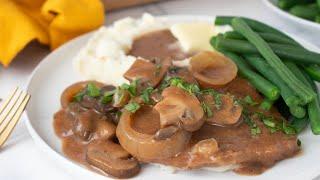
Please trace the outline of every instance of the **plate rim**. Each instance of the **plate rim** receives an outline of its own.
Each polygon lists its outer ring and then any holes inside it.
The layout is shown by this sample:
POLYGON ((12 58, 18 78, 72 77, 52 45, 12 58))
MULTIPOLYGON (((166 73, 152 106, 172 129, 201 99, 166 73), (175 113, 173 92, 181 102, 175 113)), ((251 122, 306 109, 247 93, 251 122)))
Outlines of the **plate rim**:
MULTIPOLYGON (((110 176, 105 176, 99 173, 93 171, 86 168, 82 165, 71 160, 66 157, 61 155, 56 151, 48 145, 38 132, 33 127, 30 119, 28 113, 28 107, 24 113, 25 121, 28 131, 35 143, 39 149, 47 154, 55 155, 53 156, 55 157, 49 156, 51 160, 55 158, 59 161, 69 166, 78 170, 78 172, 87 173, 93 176, 98 176, 106 178, 113 178, 110 176)), ((60 52, 60 50, 68 47, 73 45, 73 44, 81 39, 85 39, 90 37, 93 33, 98 30, 94 30, 86 33, 75 38, 69 41, 63 45, 59 47, 45 56, 32 72, 29 76, 25 86, 27 91, 30 89, 32 81, 35 75, 48 60, 48 57, 60 52)), ((169 19, 176 19, 180 20, 187 19, 191 19, 209 20, 213 21, 219 15, 201 15, 176 14, 172 15, 154 15, 154 17, 162 19, 162 18, 169 19)), ((320 51, 320 48, 309 42, 296 36, 291 34, 292 33, 283 32, 291 36, 295 39, 312 48, 312 49, 316 49, 320 51)), ((318 177, 320 174, 320 166, 318 170, 309 174, 311 179, 318 177)), ((113 24, 105 25, 103 26, 108 27, 113 24)), ((257 178, 260 176, 256 176, 257 178)))
POLYGON ((320 29, 320 24, 318 24, 314 22, 298 17, 291 14, 285 11, 278 7, 269 0, 262 0, 263 2, 267 7, 281 16, 290 20, 296 23, 304 25, 311 27, 320 29))

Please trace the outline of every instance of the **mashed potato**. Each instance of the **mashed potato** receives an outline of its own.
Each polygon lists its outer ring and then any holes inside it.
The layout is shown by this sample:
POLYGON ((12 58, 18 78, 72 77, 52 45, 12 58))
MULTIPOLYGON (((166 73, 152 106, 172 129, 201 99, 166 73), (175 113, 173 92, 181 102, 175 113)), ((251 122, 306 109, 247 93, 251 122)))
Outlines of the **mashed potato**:
POLYGON ((130 67, 136 59, 135 57, 127 55, 127 53, 130 49, 135 37, 143 33, 159 29, 166 28, 166 23, 163 21, 157 20, 149 14, 144 14, 141 19, 134 19, 129 17, 115 22, 112 27, 103 27, 98 30, 75 58, 73 62, 75 69, 88 80, 95 80, 110 84, 117 86, 128 81, 122 76, 130 67))

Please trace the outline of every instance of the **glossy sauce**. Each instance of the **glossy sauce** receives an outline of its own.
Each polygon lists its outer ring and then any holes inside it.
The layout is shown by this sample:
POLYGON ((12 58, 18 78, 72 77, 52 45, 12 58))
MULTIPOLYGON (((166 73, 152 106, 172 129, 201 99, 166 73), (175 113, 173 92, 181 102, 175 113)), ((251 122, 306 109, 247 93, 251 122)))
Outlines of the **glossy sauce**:
POLYGON ((134 56, 137 57, 141 57, 146 59, 151 60, 155 58, 164 59, 169 57, 174 60, 182 60, 190 56, 182 51, 179 45, 177 40, 172 34, 169 30, 165 29, 167 30, 162 30, 148 33, 136 38, 134 42, 133 43, 132 48, 129 54, 134 56))
MULTIPOLYGON (((297 144, 297 136, 289 136, 279 132, 271 134, 267 128, 259 120, 255 120, 256 124, 260 127, 262 133, 256 136, 252 136, 248 125, 244 123, 238 124, 235 126, 222 127, 209 125, 205 124, 202 128, 194 133, 188 147, 185 151, 172 158, 152 161, 148 161, 148 163, 158 163, 183 169, 192 169, 204 167, 216 167, 228 165, 239 165, 233 170, 237 173, 251 175, 260 174, 272 166, 278 161, 291 157, 297 154, 300 150, 297 144), (192 155, 191 150, 192 146, 200 141, 209 138, 215 138, 219 146, 219 151, 214 154, 214 157, 209 158, 205 158, 192 155)), ((188 56, 179 49, 177 45, 177 41, 172 35, 168 29, 160 31, 152 32, 137 38, 134 42, 130 54, 148 59, 157 58, 163 59, 169 57, 176 59, 183 59, 188 56)), ((86 157, 87 146, 91 139, 83 139, 76 136, 73 130, 75 125, 75 113, 66 107, 55 114, 54 119, 54 128, 56 133, 62 140, 62 148, 64 153, 72 160, 88 165, 86 157)), ((244 79, 238 78, 219 90, 223 92, 228 92, 240 98, 250 95, 256 102, 261 102, 262 98, 256 90, 244 79)), ((154 134, 160 127, 159 121, 152 121, 148 124, 141 122, 133 122, 132 127, 137 130, 141 129, 148 134, 154 134)), ((94 127, 98 126, 99 119, 103 116, 108 122, 112 122, 109 117, 95 111, 97 119, 93 119, 94 127)), ((191 82, 195 81, 189 74, 187 69, 183 69, 180 75, 191 82)), ((274 108, 271 113, 266 114, 280 117, 280 115, 274 108)), ((134 116, 148 116, 148 114, 138 114, 134 116)), ((253 108, 249 111, 259 111, 253 108)), ((106 140, 102 138, 101 141, 106 140)))
MULTIPOLYGON (((234 170, 236 173, 248 175, 255 175, 263 173, 267 169, 273 166, 277 162, 281 160, 295 156, 300 150, 297 144, 297 137, 285 135, 281 132, 277 132, 272 134, 260 120, 255 120, 255 123, 258 125, 262 132, 256 136, 253 136, 250 132, 249 126, 243 122, 239 125, 235 126, 223 127, 209 125, 207 124, 203 125, 201 129, 193 133, 189 148, 175 157, 153 162, 184 169, 192 169, 204 167, 216 167, 232 165, 238 165, 234 170), (209 139, 213 138, 218 142, 219 150, 212 158, 201 157, 191 154, 191 147, 201 140, 209 139)), ((233 81, 224 89, 221 91, 230 92, 239 97, 244 95, 249 95, 255 98, 255 102, 263 100, 256 90, 243 79, 238 78, 233 81), (239 94, 236 92, 242 92, 239 94)), ((277 111, 273 110, 273 112, 266 115, 281 116, 277 111)), ((251 111, 259 111, 256 109, 251 109, 251 111)))

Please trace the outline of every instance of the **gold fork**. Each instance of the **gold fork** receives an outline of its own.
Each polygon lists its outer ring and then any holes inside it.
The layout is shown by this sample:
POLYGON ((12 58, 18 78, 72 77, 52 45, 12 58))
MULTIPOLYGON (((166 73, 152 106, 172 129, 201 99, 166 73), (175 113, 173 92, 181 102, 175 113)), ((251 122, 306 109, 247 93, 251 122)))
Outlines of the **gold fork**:
POLYGON ((25 92, 21 90, 17 87, 13 91, 6 100, 5 100, 0 108, 0 148, 1 148, 8 138, 19 120, 24 110, 30 99, 30 95, 25 92))

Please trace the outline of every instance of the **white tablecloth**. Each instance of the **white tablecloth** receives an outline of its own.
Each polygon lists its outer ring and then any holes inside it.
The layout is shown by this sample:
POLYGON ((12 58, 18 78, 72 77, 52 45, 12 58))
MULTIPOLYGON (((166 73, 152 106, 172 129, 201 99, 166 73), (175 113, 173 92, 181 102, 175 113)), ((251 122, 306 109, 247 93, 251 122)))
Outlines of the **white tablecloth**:
MULTIPOLYGON (((128 16, 138 17, 144 12, 148 12, 155 15, 172 14, 186 14, 209 15, 239 15, 257 18, 273 25, 281 29, 302 37, 319 46, 320 46, 319 36, 310 34, 306 34, 304 30, 297 26, 293 26, 283 21, 275 14, 266 8, 260 0, 172 0, 144 6, 136 7, 115 12, 107 13, 106 24, 110 24, 115 20, 128 16)), ((37 148, 30 135, 29 135, 22 119, 4 149, 0 149, 0 179, 3 180, 54 180, 67 180, 74 179, 81 180, 70 174, 66 173, 63 169, 59 167, 37 148)), ((0 98, 5 98, 9 91, 17 85, 23 87, 32 71, 45 55, 49 52, 47 48, 33 43, 26 48, 15 60, 13 64, 7 69, 0 67, 0 98)))

